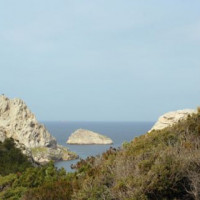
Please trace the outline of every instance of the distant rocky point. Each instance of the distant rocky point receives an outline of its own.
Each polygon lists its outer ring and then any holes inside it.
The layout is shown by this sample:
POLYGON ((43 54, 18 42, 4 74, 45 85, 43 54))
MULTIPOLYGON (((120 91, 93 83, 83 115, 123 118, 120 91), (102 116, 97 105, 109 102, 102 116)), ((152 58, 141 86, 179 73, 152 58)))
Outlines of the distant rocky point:
POLYGON ((111 139, 106 136, 99 134, 89 130, 81 129, 76 130, 73 134, 72 132, 71 136, 68 138, 67 143, 70 144, 111 144, 114 142, 111 139))
POLYGON ((196 113, 197 113, 197 110, 189 109, 185 109, 183 110, 179 110, 166 113, 164 115, 160 116, 158 120, 155 124, 151 129, 149 132, 151 132, 153 130, 160 130, 173 125, 177 123, 180 120, 186 119, 188 116, 189 115, 196 113))
POLYGON ((66 148, 58 145, 56 139, 52 136, 50 134, 43 125, 38 122, 34 114, 30 111, 25 103, 20 99, 14 98, 16 99, 10 99, 3 95, 0 95, 0 141, 4 141, 6 137, 7 138, 13 138, 17 146, 22 149, 23 153, 27 155, 32 158, 35 162, 44 163, 48 162, 51 160, 69 160, 77 158, 77 156, 75 153, 71 152, 66 148))

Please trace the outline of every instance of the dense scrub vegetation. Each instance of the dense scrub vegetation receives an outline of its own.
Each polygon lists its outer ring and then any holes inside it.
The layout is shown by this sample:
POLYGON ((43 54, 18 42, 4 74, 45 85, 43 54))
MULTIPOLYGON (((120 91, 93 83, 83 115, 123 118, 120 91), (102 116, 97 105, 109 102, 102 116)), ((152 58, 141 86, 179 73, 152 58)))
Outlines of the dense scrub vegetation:
POLYGON ((66 173, 63 169, 59 170, 54 167, 52 162, 46 166, 34 168, 28 168, 22 173, 15 173, 15 171, 8 175, 0 177, 0 199, 21 199, 26 200, 30 199, 35 200, 66 200, 70 199, 79 200, 154 200, 187 200, 200 200, 200 110, 198 114, 194 114, 184 121, 181 121, 175 125, 159 131, 153 131, 136 138, 131 143, 124 143, 120 149, 111 149, 99 156, 95 157, 90 157, 77 163, 75 167, 77 172, 71 173, 66 173))
POLYGON ((31 164, 28 160, 26 156, 21 153, 21 150, 16 148, 15 145, 14 140, 10 138, 11 139, 7 139, 3 142, 4 143, 0 142, 0 175, 6 175, 10 173, 17 172, 21 172, 25 170, 26 168, 31 166, 31 164))

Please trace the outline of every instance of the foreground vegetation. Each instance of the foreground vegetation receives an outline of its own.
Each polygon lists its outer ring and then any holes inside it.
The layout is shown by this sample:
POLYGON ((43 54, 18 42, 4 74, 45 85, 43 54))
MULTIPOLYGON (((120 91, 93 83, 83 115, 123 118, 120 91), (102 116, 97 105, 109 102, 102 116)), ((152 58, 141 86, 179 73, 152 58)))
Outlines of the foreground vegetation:
POLYGON ((3 144, 0 141, 0 175, 5 176, 3 175, 7 175, 10 173, 23 172, 26 168, 31 166, 31 163, 29 162, 27 157, 21 153, 21 150, 16 148, 15 145, 15 144, 13 139, 6 139, 3 144))
MULTIPOLYGON (((198 114, 194 114, 184 121, 181 121, 172 127, 167 128, 159 131, 153 131, 136 138, 131 143, 124 143, 120 149, 111 149, 99 156, 95 157, 90 157, 77 163, 74 167, 77 171, 73 173, 66 173, 64 169, 57 170, 52 163, 41 167, 30 167, 26 159, 21 162, 23 167, 9 168, 12 163, 8 162, 8 169, 0 167, 0 199, 45 200, 66 200, 70 199, 79 200, 154 200, 180 200, 200 199, 200 110, 198 114)), ((1 158, 0 163, 6 163, 7 159, 7 155, 5 158, 1 158)), ((6 144, 0 144, 0 155, 2 155, 2 147, 6 144)))

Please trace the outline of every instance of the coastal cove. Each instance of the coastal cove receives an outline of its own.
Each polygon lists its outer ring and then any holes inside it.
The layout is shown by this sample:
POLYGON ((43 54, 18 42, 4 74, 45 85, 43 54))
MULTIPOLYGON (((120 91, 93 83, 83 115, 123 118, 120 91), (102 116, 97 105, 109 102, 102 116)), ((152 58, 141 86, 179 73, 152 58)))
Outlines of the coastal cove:
MULTIPOLYGON (((153 126, 154 122, 54 122, 50 122, 46 121, 42 122, 51 134, 51 135, 55 137, 58 143, 68 148, 72 151, 78 154, 80 158, 84 159, 90 156, 94 156, 100 154, 104 152, 111 147, 119 148, 125 141, 130 142, 133 138, 145 133, 153 126), (114 143, 110 145, 72 145, 66 144, 67 139, 73 132, 80 128, 82 128, 94 131, 107 136, 111 138, 114 143)), ((72 171, 71 164, 75 164, 78 160, 73 160, 69 161, 59 161, 54 164, 59 168, 64 167, 68 171, 72 171)))

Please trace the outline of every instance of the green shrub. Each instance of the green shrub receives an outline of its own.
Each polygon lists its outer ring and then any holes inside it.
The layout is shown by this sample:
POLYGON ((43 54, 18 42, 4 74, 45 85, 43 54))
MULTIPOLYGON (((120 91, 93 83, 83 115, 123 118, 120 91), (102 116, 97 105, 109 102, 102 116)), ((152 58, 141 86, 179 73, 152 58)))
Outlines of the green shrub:
POLYGON ((21 150, 15 147, 15 144, 13 139, 12 138, 8 138, 2 143, 0 143, 0 175, 7 175, 11 173, 22 172, 27 168, 33 165, 29 162, 27 156, 26 156, 23 154, 22 154, 21 150))

